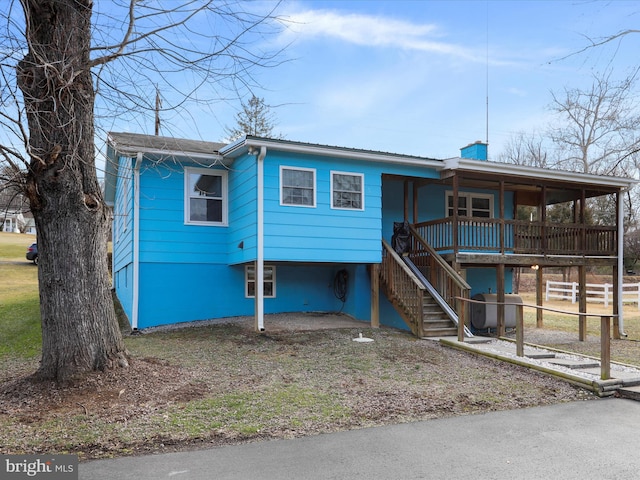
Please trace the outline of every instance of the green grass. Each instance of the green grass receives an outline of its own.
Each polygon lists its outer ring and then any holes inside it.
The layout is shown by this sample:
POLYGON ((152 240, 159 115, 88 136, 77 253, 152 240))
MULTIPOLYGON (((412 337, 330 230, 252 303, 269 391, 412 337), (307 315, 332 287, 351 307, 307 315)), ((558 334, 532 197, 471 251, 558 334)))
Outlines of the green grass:
POLYGON ((37 267, 24 258, 27 246, 36 238, 31 235, 14 234, 2 232, 0 236, 0 261, 12 263, 0 264, 0 359, 7 358, 16 358, 31 359, 39 355, 41 347, 41 337, 37 267))
POLYGON ((25 257, 27 249, 31 244, 36 241, 36 237, 34 235, 0 232, 0 261, 27 261, 25 257))

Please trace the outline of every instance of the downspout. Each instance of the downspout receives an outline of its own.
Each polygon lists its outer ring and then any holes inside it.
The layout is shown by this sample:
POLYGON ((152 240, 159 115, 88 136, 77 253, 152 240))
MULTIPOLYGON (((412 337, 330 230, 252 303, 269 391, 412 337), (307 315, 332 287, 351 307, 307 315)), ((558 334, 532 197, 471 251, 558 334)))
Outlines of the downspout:
POLYGON ((255 330, 262 333, 265 329, 264 324, 264 161, 267 151, 266 147, 262 146, 257 157, 257 234, 256 246, 257 250, 256 255, 255 278, 256 283, 255 294, 255 330))
POLYGON ((623 310, 624 303, 623 300, 623 293, 624 257, 624 200, 622 197, 622 190, 618 194, 618 218, 617 225, 618 229, 617 234, 617 238, 618 242, 617 249, 618 254, 617 259, 617 285, 618 315, 618 332, 621 337, 627 337, 627 335, 624 331, 623 310))
POLYGON ((139 246, 139 210, 140 188, 140 168, 143 157, 143 152, 138 152, 133 172, 134 177, 133 208, 133 276, 132 315, 131 323, 133 332, 138 331, 139 299, 139 255, 140 251, 139 246))

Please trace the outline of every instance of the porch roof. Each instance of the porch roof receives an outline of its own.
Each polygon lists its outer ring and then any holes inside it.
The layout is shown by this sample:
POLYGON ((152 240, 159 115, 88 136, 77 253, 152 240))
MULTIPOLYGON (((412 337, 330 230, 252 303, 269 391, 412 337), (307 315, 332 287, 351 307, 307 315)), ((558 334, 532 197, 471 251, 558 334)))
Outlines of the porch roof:
POLYGON ((534 183, 538 185, 564 185, 569 184, 576 187, 594 191, 598 196, 607 191, 611 193, 633 187, 639 181, 632 178, 575 172, 527 166, 476 160, 456 157, 444 160, 444 165, 441 171, 441 178, 447 178, 456 174, 461 174, 470 178, 475 178, 479 181, 490 178, 505 180, 515 185, 524 186, 534 183))

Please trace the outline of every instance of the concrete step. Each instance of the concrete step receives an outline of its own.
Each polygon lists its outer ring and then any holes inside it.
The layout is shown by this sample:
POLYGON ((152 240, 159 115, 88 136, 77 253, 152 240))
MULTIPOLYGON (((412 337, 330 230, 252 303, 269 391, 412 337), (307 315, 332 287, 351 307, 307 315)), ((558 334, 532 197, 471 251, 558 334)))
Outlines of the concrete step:
POLYGON ((599 362, 587 359, 581 360, 577 360, 558 358, 554 358, 547 361, 552 364, 560 366, 571 369, 587 369, 601 367, 599 362))
POLYGON ((624 387, 617 390, 619 397, 624 398, 631 399, 636 401, 640 401, 640 386, 634 386, 630 387, 624 387))

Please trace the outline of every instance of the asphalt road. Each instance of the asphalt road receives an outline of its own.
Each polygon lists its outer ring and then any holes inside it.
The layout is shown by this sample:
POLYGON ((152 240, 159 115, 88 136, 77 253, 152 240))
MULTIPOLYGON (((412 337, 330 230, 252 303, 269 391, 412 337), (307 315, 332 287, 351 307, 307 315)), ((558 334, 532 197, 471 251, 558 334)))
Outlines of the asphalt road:
POLYGON ((85 462, 80 465, 79 478, 83 480, 119 479, 232 480, 271 479, 390 479, 446 479, 459 480, 501 479, 626 480, 640 477, 640 402, 610 398, 526 409, 459 417, 349 431, 290 440, 269 441, 188 452, 85 462))

